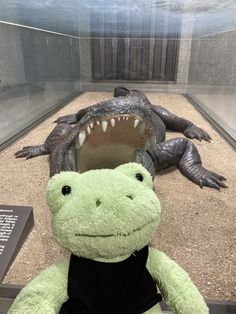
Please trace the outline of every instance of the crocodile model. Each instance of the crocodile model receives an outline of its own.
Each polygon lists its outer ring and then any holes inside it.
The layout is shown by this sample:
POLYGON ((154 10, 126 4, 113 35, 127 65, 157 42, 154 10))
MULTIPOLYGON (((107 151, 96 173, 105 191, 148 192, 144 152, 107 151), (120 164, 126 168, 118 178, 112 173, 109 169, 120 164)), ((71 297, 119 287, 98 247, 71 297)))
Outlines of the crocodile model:
POLYGON ((217 189, 228 187, 224 184, 224 177, 206 169, 202 165, 200 156, 194 144, 186 138, 177 138, 165 141, 166 129, 182 132, 186 137, 209 141, 211 140, 210 136, 203 130, 192 123, 171 113, 167 110, 159 106, 152 105, 144 94, 135 90, 129 90, 123 87, 117 87, 114 92, 114 99, 104 101, 81 110, 76 114, 67 115, 56 120, 57 125, 50 134, 43 145, 25 147, 16 153, 16 158, 26 157, 27 159, 42 155, 49 154, 50 170, 51 176, 62 171, 72 170, 82 172, 92 169, 105 168, 114 168, 119 165, 128 162, 140 162, 154 176, 157 171, 175 166, 189 179, 201 187, 205 186, 217 189), (73 128, 72 124, 76 124, 73 128))

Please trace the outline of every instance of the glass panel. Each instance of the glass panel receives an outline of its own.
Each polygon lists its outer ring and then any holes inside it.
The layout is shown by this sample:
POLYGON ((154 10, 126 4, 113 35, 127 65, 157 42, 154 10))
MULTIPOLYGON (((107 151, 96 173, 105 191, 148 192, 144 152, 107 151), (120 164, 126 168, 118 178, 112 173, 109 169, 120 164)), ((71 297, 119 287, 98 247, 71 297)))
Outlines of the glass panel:
POLYGON ((236 112, 235 108, 236 94, 236 31, 232 31, 201 37, 192 41, 192 45, 189 68, 189 85, 187 91, 200 107, 204 111, 219 125, 223 128, 234 141, 236 141, 236 112))
POLYGON ((67 98, 77 94, 80 90, 79 42, 78 38, 56 34, 50 32, 31 29, 24 27, 0 23, 0 69, 1 73, 0 90, 0 145, 40 118, 63 103, 67 98))

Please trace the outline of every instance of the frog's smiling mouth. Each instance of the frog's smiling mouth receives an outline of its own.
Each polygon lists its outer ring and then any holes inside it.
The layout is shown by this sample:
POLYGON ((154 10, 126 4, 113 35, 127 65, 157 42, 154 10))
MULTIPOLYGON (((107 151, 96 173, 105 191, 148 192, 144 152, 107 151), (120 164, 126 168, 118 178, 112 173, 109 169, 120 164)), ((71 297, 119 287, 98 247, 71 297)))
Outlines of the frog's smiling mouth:
POLYGON ((134 231, 129 232, 122 234, 124 233, 110 234, 105 235, 93 234, 84 234, 76 233, 75 236, 78 237, 76 236, 95 238, 99 237, 104 238, 114 237, 121 236, 126 237, 138 231, 139 231, 144 228, 148 225, 154 222, 154 220, 152 220, 146 223, 142 226, 138 228, 133 230, 134 231))

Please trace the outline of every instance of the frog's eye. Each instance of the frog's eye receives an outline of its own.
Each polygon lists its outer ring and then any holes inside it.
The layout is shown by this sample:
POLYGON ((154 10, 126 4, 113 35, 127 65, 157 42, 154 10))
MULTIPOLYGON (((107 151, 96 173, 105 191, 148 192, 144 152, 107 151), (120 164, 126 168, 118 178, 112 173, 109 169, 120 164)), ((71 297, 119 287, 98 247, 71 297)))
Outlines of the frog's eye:
POLYGON ((136 180, 140 181, 142 185, 147 187, 149 188, 153 188, 153 182, 152 178, 150 174, 141 164, 135 163, 127 163, 121 165, 116 168, 115 169, 126 175, 131 178, 137 182, 136 180))
POLYGON ((144 180, 142 179, 144 179, 142 174, 140 173, 136 173, 136 175, 135 175, 137 180, 142 181, 144 180))
POLYGON ((69 186, 63 186, 61 191, 64 196, 65 194, 65 196, 71 193, 71 187, 69 186))

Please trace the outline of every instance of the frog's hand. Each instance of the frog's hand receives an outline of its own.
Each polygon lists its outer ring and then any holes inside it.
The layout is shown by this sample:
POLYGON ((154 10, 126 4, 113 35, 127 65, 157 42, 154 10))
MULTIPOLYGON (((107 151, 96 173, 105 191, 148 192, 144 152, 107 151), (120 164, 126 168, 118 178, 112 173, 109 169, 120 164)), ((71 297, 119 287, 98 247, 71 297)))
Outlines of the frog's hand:
POLYGON ((203 298, 198 290, 191 280, 188 274, 179 266, 172 260, 163 253, 155 249, 149 248, 149 255, 147 265, 148 269, 160 290, 166 302, 171 309, 175 314, 208 314, 209 310, 203 298))
POLYGON ((69 259, 60 262, 49 267, 43 271, 24 288, 19 294, 10 309, 8 314, 30 314, 34 313, 41 314, 54 314, 59 313, 62 304, 68 299, 67 292, 67 280, 69 264, 69 259))

